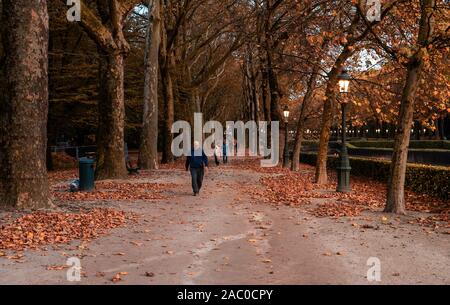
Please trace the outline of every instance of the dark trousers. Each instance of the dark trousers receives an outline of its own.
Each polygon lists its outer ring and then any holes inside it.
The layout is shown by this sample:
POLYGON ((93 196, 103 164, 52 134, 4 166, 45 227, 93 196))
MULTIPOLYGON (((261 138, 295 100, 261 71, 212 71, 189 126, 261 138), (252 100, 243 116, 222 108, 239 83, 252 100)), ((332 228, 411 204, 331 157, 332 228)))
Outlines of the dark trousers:
POLYGON ((225 165, 228 161, 228 159, 227 155, 224 154, 223 157, 223 161, 225 165))
POLYGON ((192 181, 192 188, 194 193, 199 193, 200 189, 201 189, 204 175, 204 168, 190 168, 190 170, 192 181))
POLYGON ((219 160, 216 154, 214 152, 215 164, 218 166, 220 164, 219 160))

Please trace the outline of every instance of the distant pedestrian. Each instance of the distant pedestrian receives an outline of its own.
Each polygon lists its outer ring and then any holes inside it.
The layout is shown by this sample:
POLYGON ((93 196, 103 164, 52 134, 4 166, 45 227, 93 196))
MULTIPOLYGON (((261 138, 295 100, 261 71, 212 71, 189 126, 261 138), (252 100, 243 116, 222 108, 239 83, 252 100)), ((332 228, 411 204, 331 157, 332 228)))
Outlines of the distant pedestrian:
POLYGON ((229 150, 228 144, 225 138, 223 141, 222 149, 223 163, 226 164, 228 163, 228 148, 229 150))
POLYGON ((220 164, 219 158, 221 155, 221 147, 219 145, 215 145, 214 151, 214 155, 215 161, 216 166, 219 166, 220 164))
POLYGON ((198 141, 194 141, 194 148, 191 152, 191 156, 187 157, 185 165, 186 171, 190 170, 191 177, 192 183, 193 195, 196 196, 198 195, 202 187, 205 171, 208 167, 208 159, 206 155, 200 145, 198 141))

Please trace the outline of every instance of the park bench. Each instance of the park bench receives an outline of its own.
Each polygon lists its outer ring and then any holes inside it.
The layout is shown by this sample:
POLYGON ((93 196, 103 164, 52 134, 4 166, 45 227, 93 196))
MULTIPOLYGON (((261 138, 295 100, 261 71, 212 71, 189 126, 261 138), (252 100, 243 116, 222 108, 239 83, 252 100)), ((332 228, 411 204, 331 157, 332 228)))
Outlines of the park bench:
POLYGON ((130 175, 137 174, 135 175, 139 174, 140 167, 133 167, 131 160, 129 156, 128 146, 126 142, 124 145, 125 151, 125 161, 127 170, 130 175))

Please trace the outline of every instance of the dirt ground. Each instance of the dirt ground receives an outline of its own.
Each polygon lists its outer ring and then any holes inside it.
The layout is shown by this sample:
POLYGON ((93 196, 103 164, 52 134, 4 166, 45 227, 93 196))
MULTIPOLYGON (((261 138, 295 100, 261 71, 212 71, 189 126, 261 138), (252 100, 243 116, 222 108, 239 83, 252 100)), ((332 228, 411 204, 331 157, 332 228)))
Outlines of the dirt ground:
MULTIPOLYGON (((304 207, 276 206, 254 200, 243 186, 250 183, 257 185, 261 174, 250 170, 240 170, 230 167, 216 167, 207 172, 204 188, 198 198, 191 195, 189 174, 180 169, 162 170, 153 178, 143 178, 153 182, 174 183, 178 186, 166 191, 167 199, 154 201, 81 203, 88 206, 99 205, 134 212, 139 215, 138 221, 130 223, 88 243, 73 242, 68 245, 49 247, 47 251, 26 251, 21 263, 0 256, 0 284, 75 284, 66 280, 67 269, 61 267, 48 270, 48 266, 64 266, 69 257, 81 258, 82 278, 78 284, 319 284, 450 284, 450 235, 434 232, 408 222, 414 215, 393 218, 380 212, 365 212, 359 217, 334 219, 313 217, 304 207), (369 268, 367 262, 370 257, 378 258, 381 264, 381 282, 368 282, 367 275, 369 268), (111 279, 119 272, 121 280, 115 283, 111 279), (389 217, 389 222, 381 222, 382 217, 389 217)), ((312 205, 320 203, 319 198, 312 205)))

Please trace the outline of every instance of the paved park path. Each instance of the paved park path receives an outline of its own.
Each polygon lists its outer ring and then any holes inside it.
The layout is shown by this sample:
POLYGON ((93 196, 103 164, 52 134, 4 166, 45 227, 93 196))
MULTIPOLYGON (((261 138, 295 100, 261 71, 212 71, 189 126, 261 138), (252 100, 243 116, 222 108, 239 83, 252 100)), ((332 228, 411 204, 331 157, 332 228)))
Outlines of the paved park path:
POLYGON ((192 197, 188 173, 181 170, 161 170, 153 181, 174 183, 179 186, 166 191, 167 199, 153 202, 113 202, 106 205, 119 209, 139 213, 139 220, 88 243, 73 242, 69 245, 46 251, 26 251, 22 264, 0 257, 0 284, 72 284, 66 280, 66 270, 47 270, 47 266, 64 266, 68 257, 75 256, 80 257, 83 275, 79 284, 316 284, 370 284, 366 277, 368 269, 367 260, 371 257, 377 257, 381 263, 381 284, 409 283, 414 284, 450 284, 450 235, 425 232, 422 228, 402 222, 376 229, 362 229, 353 224, 378 223, 383 214, 371 212, 353 219, 316 218, 302 209, 286 206, 275 206, 254 201, 243 186, 250 183, 259 184, 260 174, 250 170, 240 170, 230 167, 218 167, 210 170, 205 179, 205 185, 200 197, 192 197), (114 283, 110 280, 120 272, 121 281, 114 283))

